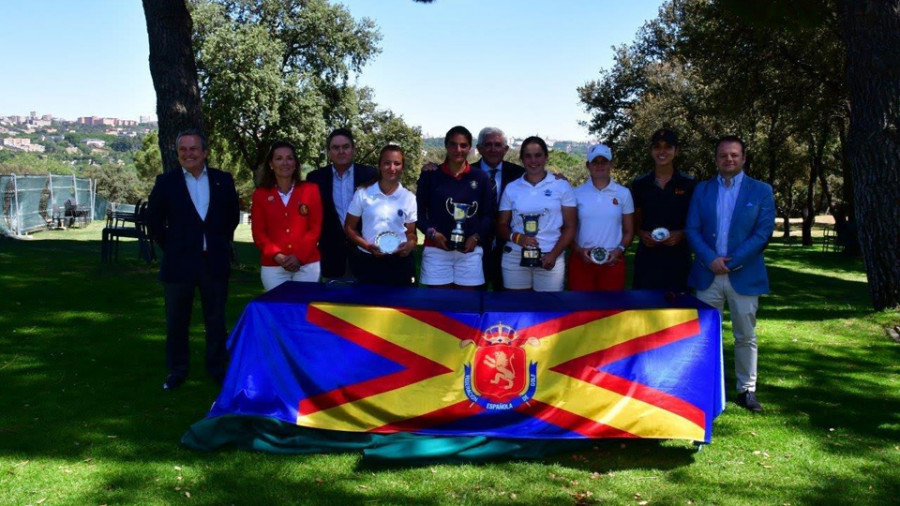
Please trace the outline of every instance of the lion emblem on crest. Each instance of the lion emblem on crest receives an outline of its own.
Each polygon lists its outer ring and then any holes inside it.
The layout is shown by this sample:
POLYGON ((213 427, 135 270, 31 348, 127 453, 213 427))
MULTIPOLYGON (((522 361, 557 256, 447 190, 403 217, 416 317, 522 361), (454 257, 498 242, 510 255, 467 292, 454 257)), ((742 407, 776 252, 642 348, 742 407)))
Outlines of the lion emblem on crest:
POLYGON ((536 378, 537 362, 528 363, 525 346, 540 347, 540 341, 534 337, 522 338, 514 328, 501 322, 486 329, 477 340, 465 340, 460 343, 461 348, 473 345, 477 347, 472 363, 466 365, 464 373, 464 390, 471 401, 489 410, 509 410, 529 401, 536 390, 536 378))

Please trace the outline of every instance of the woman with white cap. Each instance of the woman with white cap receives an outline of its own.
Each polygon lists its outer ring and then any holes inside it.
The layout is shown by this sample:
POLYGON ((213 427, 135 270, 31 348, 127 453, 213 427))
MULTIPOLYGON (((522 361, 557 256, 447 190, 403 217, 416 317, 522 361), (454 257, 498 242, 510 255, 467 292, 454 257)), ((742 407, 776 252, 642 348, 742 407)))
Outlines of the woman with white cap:
POLYGON ((603 143, 589 146, 586 165, 590 178, 574 190, 578 216, 578 226, 570 260, 568 277, 569 289, 576 291, 594 291, 623 290, 625 285, 625 263, 624 254, 634 237, 633 220, 634 206, 630 191, 613 180, 610 175, 613 164, 613 156, 610 148, 603 143))

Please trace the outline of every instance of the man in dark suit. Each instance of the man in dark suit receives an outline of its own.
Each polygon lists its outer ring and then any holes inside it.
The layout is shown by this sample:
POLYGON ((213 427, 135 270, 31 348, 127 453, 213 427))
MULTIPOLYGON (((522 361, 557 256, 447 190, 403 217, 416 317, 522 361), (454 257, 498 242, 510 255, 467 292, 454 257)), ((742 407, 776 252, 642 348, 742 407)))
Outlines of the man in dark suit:
POLYGON ((759 295, 768 293, 769 285, 763 254, 774 229, 775 205, 771 186, 745 175, 743 169, 746 159, 744 142, 736 136, 725 136, 718 141, 715 155, 718 177, 697 184, 691 199, 685 230, 685 235, 696 256, 689 275, 689 285, 697 290, 697 298, 715 307, 722 312, 727 301, 731 317, 735 344, 735 366, 738 395, 735 401, 738 405, 754 412, 762 412, 762 406, 756 398, 757 374, 757 341, 755 330, 759 295))
POLYGON ((356 188, 362 184, 374 179, 377 173, 374 167, 354 163, 355 145, 352 133, 348 129, 338 128, 330 133, 326 142, 327 152, 331 165, 316 169, 307 175, 307 181, 315 183, 319 188, 323 209, 323 220, 319 246, 321 254, 321 275, 323 280, 336 279, 352 279, 349 267, 353 251, 344 231, 344 224, 347 210, 356 188))
POLYGON ((207 140, 200 130, 191 129, 179 133, 176 139, 177 155, 181 168, 158 175, 149 199, 149 223, 150 233, 163 251, 159 275, 164 287, 166 326, 166 365, 169 371, 162 389, 171 390, 178 388, 186 379, 189 369, 188 329, 190 324, 195 288, 199 288, 206 333, 206 370, 218 384, 222 384, 227 366, 225 311, 234 231, 239 221, 239 202, 231 174, 205 166, 208 154, 207 140))
MULTIPOLYGON (((481 169, 487 173, 491 181, 495 196, 494 209, 498 209, 499 199, 507 185, 512 181, 521 177, 525 170, 522 166, 503 160, 509 149, 506 138, 502 130, 492 127, 486 127, 479 132, 476 143, 476 148, 482 158, 470 166, 474 169, 481 169)), ((491 237, 485 238, 485 244, 491 245, 490 251, 483 256, 483 267, 486 284, 490 283, 494 290, 498 291, 503 289, 502 271, 500 265, 505 242, 496 236, 495 228, 493 228, 491 237)), ((496 212, 494 217, 496 222, 496 212)))

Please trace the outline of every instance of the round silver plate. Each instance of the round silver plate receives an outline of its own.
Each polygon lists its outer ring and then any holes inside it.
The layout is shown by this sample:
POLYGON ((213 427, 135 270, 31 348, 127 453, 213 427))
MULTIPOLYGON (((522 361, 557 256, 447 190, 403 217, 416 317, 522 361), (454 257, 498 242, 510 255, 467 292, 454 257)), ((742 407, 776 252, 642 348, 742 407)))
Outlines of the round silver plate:
POLYGON ((610 254, 608 250, 604 248, 600 247, 595 247, 590 250, 589 255, 594 264, 603 264, 610 260, 610 254))
POLYGON ((670 237, 670 233, 668 229, 663 227, 659 227, 651 231, 651 236, 654 240, 659 242, 667 239, 670 237))
POLYGON ((382 232, 376 236, 374 243, 384 254, 391 254, 398 250, 401 243, 400 237, 396 234, 392 232, 382 232))

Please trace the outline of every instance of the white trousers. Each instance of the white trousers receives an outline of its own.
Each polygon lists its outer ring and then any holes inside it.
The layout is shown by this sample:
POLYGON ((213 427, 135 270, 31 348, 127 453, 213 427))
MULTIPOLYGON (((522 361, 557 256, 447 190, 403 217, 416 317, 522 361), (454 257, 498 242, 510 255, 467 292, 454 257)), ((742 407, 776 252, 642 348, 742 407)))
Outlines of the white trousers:
POLYGON ((538 292, 545 291, 554 292, 563 290, 566 264, 564 255, 560 255, 557 259, 554 266, 550 271, 540 267, 524 267, 520 265, 521 252, 515 251, 504 252, 501 261, 501 266, 504 284, 507 289, 526 289, 530 288, 538 292))
POLYGON ((455 284, 461 286, 478 286, 484 284, 484 276, 482 264, 483 250, 479 245, 471 253, 464 253, 457 251, 447 251, 430 246, 423 249, 420 273, 420 282, 424 285, 438 285, 455 284))
POLYGON ((314 282, 319 281, 320 269, 320 262, 319 261, 304 265, 297 272, 290 272, 279 266, 261 266, 261 280, 265 290, 269 291, 283 283, 289 281, 314 282))
POLYGON ((736 386, 738 392, 748 391, 755 392, 757 381, 757 364, 758 360, 757 337, 755 333, 756 316, 759 296, 748 296, 737 293, 732 286, 727 274, 716 275, 709 288, 697 292, 697 299, 717 308, 722 315, 727 301, 734 334, 736 386))

